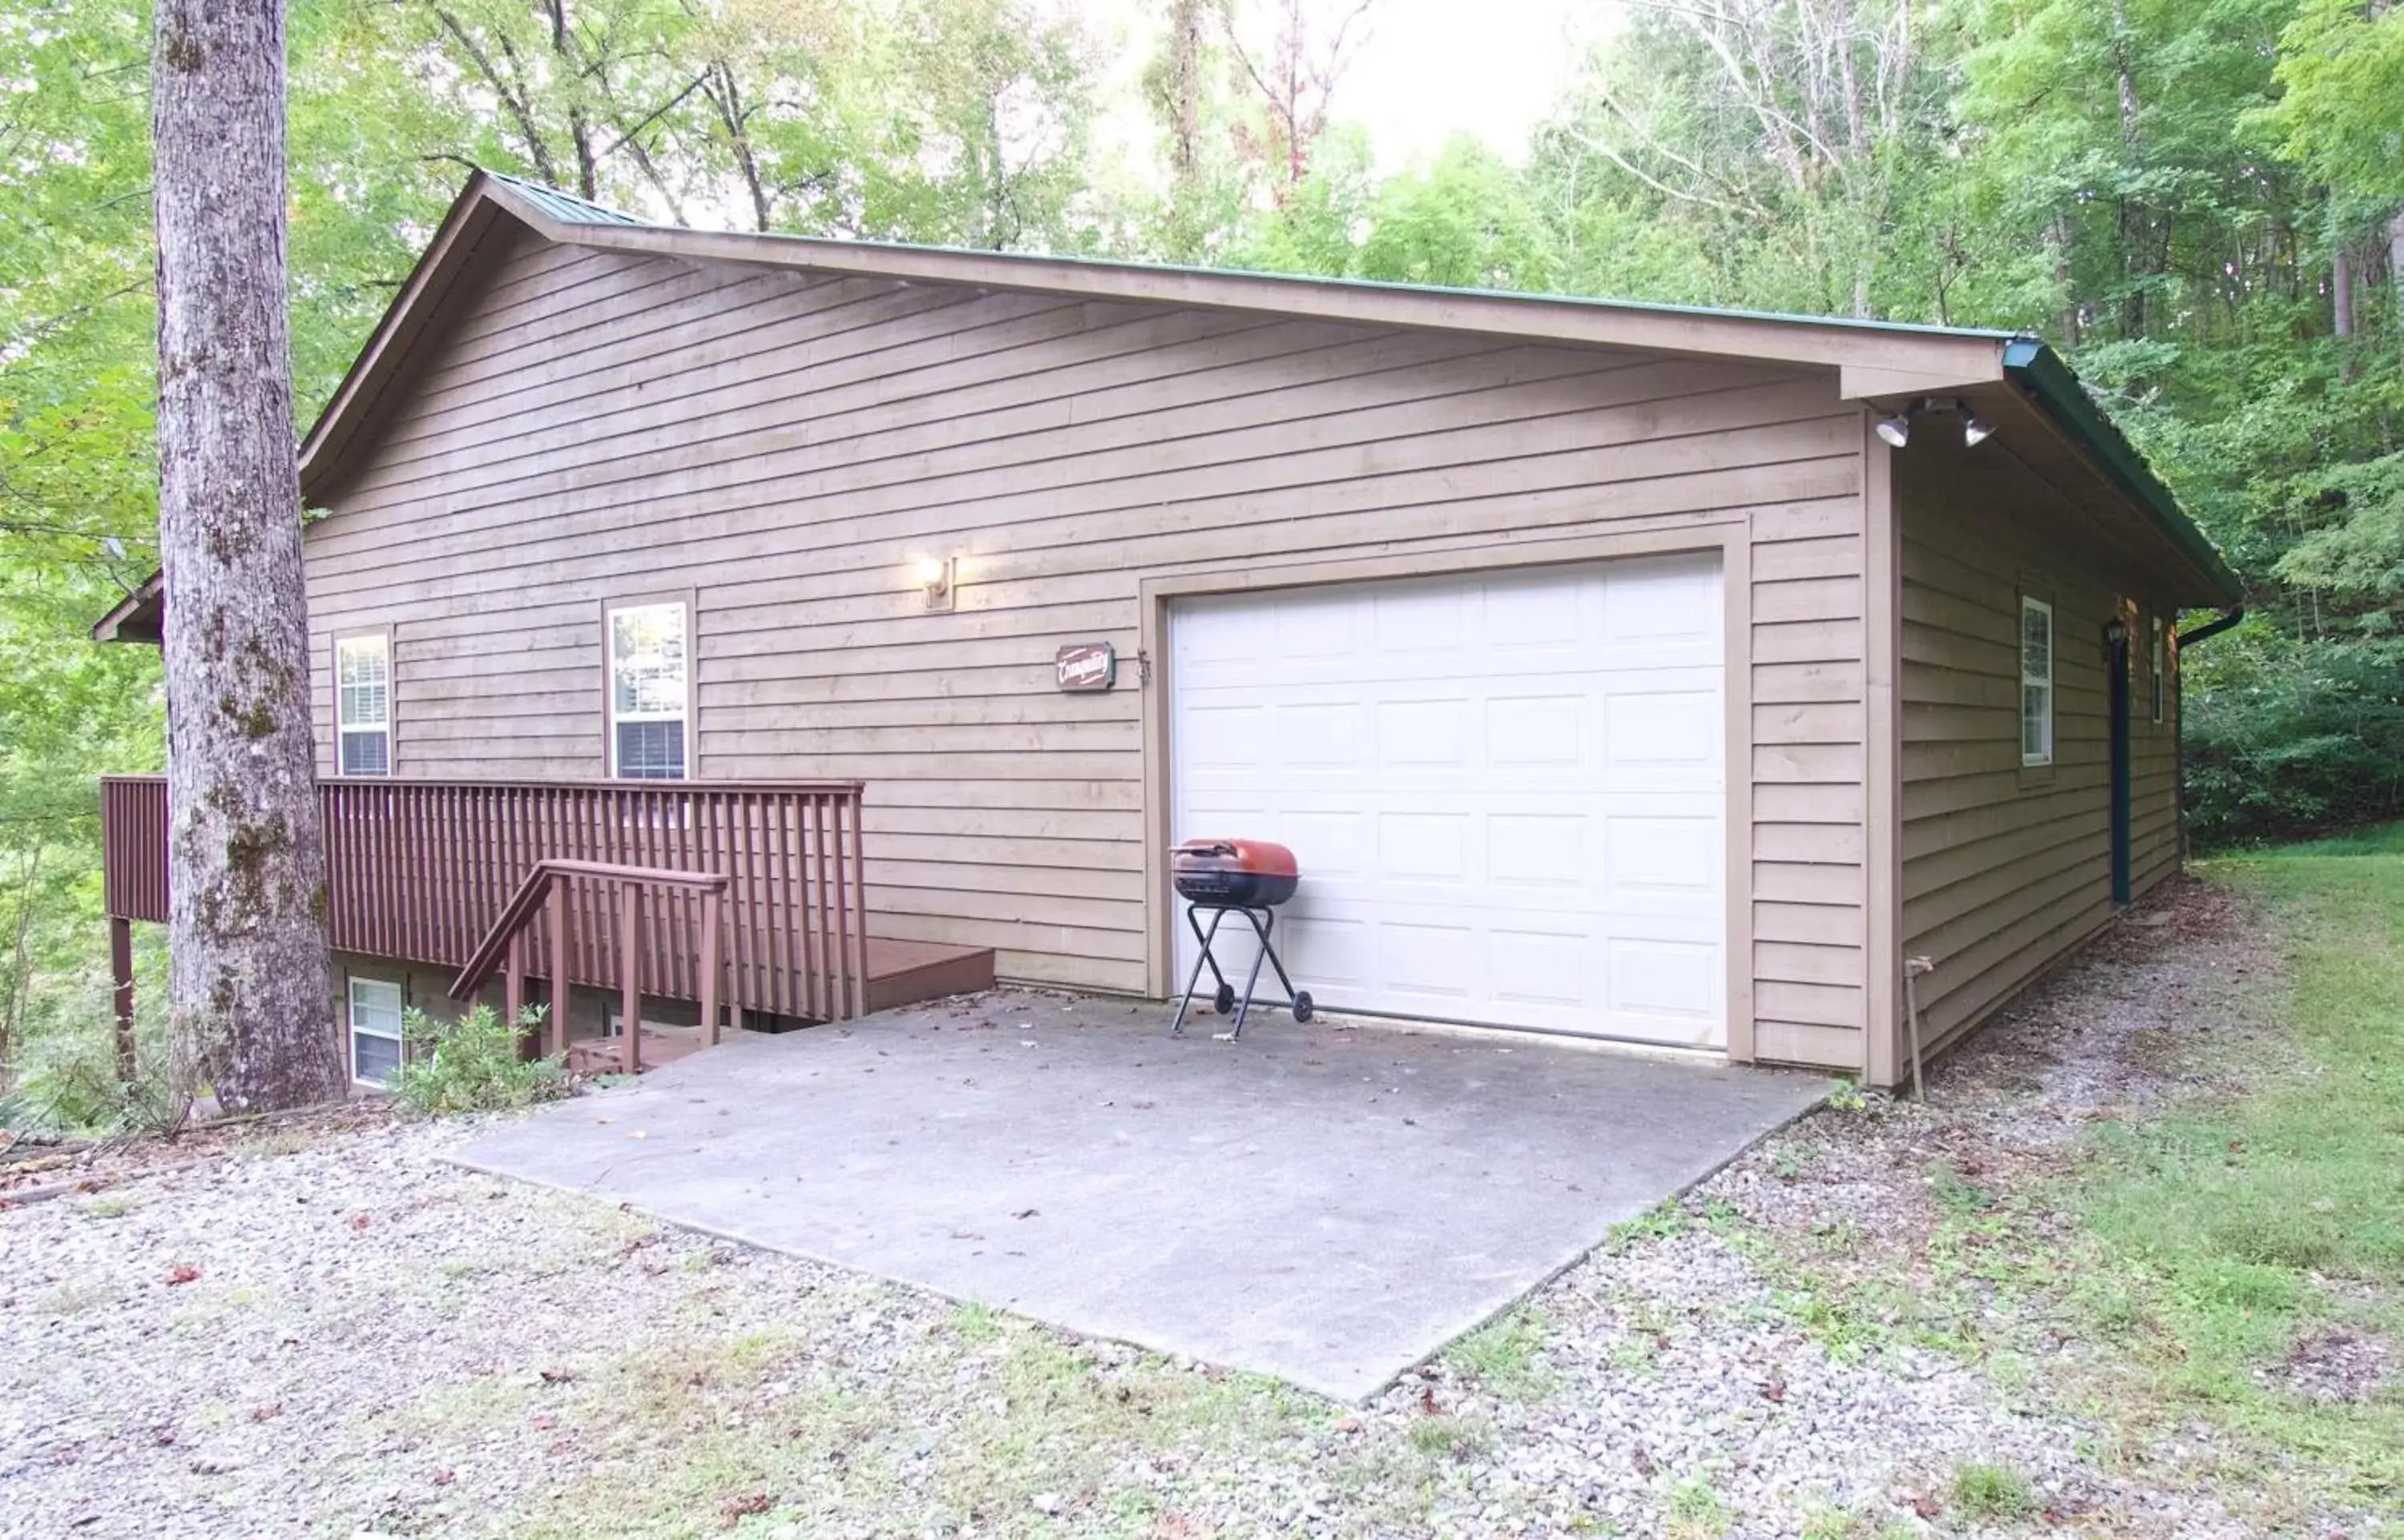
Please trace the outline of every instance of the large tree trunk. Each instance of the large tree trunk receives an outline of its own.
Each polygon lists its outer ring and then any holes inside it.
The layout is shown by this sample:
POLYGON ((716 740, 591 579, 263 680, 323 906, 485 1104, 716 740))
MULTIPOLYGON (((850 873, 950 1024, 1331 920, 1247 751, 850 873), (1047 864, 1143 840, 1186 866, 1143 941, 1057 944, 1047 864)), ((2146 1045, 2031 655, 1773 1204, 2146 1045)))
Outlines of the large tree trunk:
POLYGON ((157 0, 152 87, 161 359, 158 418, 170 763, 171 981, 177 1023, 213 1071, 218 1100, 230 1111, 288 1107, 336 1099, 346 1086, 331 1018, 322 835, 314 789, 299 490, 286 299, 285 56, 283 0, 157 0))
POLYGON ((2404 207, 2399 207, 2390 217, 2387 228, 2391 286, 2396 295, 2397 310, 2397 335, 2404 338, 2404 207))

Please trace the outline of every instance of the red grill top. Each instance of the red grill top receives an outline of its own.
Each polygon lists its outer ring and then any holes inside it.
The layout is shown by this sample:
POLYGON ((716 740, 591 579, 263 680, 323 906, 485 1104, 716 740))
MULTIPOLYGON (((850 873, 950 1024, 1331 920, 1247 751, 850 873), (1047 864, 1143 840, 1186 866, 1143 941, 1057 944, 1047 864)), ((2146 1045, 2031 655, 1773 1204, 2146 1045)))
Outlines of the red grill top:
POLYGON ((1171 851, 1175 870, 1210 870, 1285 876, 1298 876, 1297 861, 1290 847, 1267 841, 1224 838, 1195 838, 1181 843, 1171 851))

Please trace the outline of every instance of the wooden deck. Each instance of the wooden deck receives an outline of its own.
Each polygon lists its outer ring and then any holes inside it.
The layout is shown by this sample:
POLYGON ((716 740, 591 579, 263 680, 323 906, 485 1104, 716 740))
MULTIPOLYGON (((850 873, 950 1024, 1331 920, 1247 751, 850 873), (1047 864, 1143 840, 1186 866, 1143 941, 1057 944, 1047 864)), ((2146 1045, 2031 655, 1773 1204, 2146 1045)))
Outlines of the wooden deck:
MULTIPOLYGON (((335 950, 446 968, 510 972, 515 988, 562 971, 574 984, 657 998, 729 1004, 734 1019, 835 1020, 993 985, 993 949, 875 938, 864 894, 860 786, 856 782, 592 782, 415 781, 397 778, 320 782, 328 853, 329 940, 335 950), (510 915, 510 935, 494 934, 533 873, 565 871, 542 915, 510 915)), ((167 791, 161 777, 110 777, 103 779, 105 890, 120 1027, 131 1029, 131 922, 168 918, 167 791)))
POLYGON ((995 984, 995 954, 991 948, 976 948, 870 937, 867 942, 868 1007, 873 1013, 944 996, 989 988, 995 984))
MULTIPOLYGON (((867 945, 869 1010, 878 1011, 993 987, 995 981, 993 950, 870 938, 867 945)), ((701 1026, 644 1029, 639 1060, 646 1071, 711 1047, 701 1026)), ((622 1053, 614 1038, 578 1039, 570 1044, 570 1068, 579 1072, 608 1072, 619 1068, 622 1053)), ((721 1034, 721 1042, 770 1035, 731 1028, 721 1034)))

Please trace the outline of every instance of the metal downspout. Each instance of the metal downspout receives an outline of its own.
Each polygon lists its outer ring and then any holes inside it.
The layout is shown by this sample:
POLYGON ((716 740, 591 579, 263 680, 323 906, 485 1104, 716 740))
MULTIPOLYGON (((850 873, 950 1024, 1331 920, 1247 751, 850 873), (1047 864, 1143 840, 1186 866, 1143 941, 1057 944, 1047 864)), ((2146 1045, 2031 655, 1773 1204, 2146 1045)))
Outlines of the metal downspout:
MULTIPOLYGON (((2184 725, 2185 701, 2184 693, 2185 678, 2183 667, 2178 674, 2180 689, 2177 705, 2179 716, 2174 740, 2174 775, 2179 792, 2177 817, 2180 853, 2183 860, 2192 853, 2187 826, 2187 813, 2185 791, 2184 725)), ((2245 607, 2239 605, 2229 609, 2214 619, 2191 630, 2173 632, 2175 653, 2182 656, 2188 648, 2235 626, 2246 616, 2245 607)))
POLYGON ((2247 611, 2243 605, 2230 608, 2214 619, 2191 630, 2175 632, 2176 646, 2182 651, 2231 628, 2243 621, 2247 611))

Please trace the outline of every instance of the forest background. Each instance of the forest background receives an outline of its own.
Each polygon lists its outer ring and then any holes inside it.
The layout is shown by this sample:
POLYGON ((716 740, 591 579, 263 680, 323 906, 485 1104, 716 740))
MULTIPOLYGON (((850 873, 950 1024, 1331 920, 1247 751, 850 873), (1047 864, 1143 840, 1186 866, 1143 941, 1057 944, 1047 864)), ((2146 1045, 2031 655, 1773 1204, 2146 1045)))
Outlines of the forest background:
MULTIPOLYGON (((2187 662, 2185 740, 2191 831, 2205 845, 2260 841, 2404 813, 2404 11, 2380 0, 1601 0, 1574 11, 1576 46, 1521 143, 1457 136, 1398 165, 1346 111, 1346 78, 1378 35, 1377 0, 295 0, 290 21, 291 296, 300 428, 329 394, 473 165, 506 171, 650 217, 716 226, 2021 329, 2059 345, 2248 582, 2249 619, 2187 662)), ((163 711, 154 650, 91 644, 87 627, 154 567, 156 518, 147 7, 103 0, 9 0, 0 11, 0 1118, 97 1116, 109 1092, 95 776, 160 768, 163 711)))

